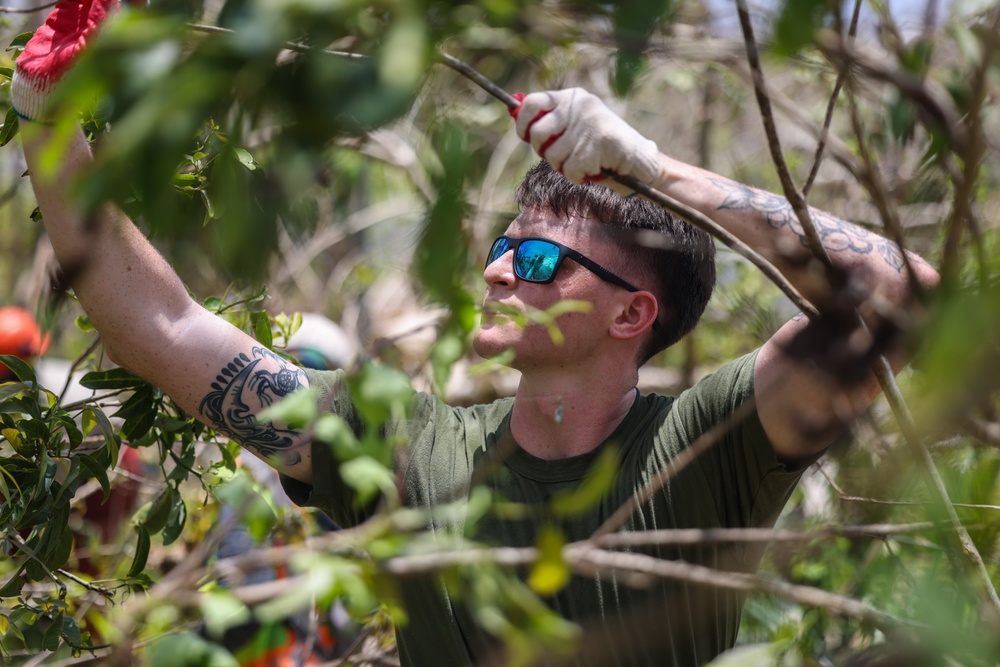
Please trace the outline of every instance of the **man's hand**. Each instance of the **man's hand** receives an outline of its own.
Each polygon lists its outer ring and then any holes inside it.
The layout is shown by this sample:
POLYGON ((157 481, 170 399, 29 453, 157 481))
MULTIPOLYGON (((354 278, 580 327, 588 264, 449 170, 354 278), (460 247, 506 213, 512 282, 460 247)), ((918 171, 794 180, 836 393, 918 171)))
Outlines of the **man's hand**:
POLYGON ((46 121, 47 104, 52 91, 109 14, 119 6, 119 0, 66 0, 58 4, 28 42, 22 54, 18 57, 11 84, 11 97, 15 111, 20 118, 31 121, 46 121))
MULTIPOLYGON (((631 177, 643 184, 651 183, 659 171, 659 150, 654 142, 644 137, 604 105, 600 99, 580 88, 533 93, 521 98, 521 105, 511 112, 515 119, 518 136, 530 143, 537 153, 573 183, 604 180, 602 169, 608 169, 622 176, 631 177)), ((620 186, 616 187, 609 182, 617 191, 632 192, 620 186)))

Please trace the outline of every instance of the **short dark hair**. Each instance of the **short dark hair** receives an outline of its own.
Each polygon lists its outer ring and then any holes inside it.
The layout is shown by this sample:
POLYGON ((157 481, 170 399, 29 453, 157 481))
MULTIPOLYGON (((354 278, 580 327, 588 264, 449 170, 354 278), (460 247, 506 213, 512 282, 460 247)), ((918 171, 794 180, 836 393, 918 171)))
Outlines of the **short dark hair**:
POLYGON ((627 198, 597 183, 573 184, 542 160, 529 170, 515 192, 515 201, 521 209, 546 208, 564 216, 575 214, 592 216, 610 228, 610 236, 623 250, 622 261, 639 266, 644 281, 640 284, 655 295, 659 304, 658 325, 639 354, 639 365, 679 340, 697 324, 713 291, 716 279, 714 242, 708 233, 683 221, 656 204, 638 197, 627 198))

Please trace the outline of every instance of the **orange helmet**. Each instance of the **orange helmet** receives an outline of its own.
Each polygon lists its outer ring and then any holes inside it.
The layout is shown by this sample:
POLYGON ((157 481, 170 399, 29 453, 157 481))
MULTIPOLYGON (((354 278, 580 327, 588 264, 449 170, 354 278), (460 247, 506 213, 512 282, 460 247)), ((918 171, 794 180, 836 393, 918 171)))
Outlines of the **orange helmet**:
POLYGON ((48 336, 43 336, 41 331, 32 315, 21 307, 2 307, 0 311, 0 354, 7 355, 12 355, 25 360, 29 360, 45 351, 48 343, 48 336))

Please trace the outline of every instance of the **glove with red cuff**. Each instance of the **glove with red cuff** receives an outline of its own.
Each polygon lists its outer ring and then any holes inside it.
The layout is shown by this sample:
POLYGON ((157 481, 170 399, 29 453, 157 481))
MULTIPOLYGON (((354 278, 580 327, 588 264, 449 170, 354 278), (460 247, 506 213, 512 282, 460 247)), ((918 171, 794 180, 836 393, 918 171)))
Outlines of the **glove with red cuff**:
MULTIPOLYGON (((573 183, 599 181, 605 178, 601 169, 611 170, 619 175, 631 177, 643 184, 650 184, 657 175, 659 167, 659 150, 654 142, 644 137, 608 108, 599 98, 580 88, 514 95, 522 103, 510 113, 515 117, 518 136, 530 144, 538 154, 573 183)), ((630 189, 608 180, 608 185, 623 193, 631 193, 630 189)))
POLYGON ((65 0, 58 3, 42 25, 36 31, 17 60, 11 83, 11 99, 16 114, 24 120, 42 122, 49 120, 46 115, 49 99, 57 83, 68 70, 80 52, 93 37, 107 16, 119 6, 119 0, 65 0))

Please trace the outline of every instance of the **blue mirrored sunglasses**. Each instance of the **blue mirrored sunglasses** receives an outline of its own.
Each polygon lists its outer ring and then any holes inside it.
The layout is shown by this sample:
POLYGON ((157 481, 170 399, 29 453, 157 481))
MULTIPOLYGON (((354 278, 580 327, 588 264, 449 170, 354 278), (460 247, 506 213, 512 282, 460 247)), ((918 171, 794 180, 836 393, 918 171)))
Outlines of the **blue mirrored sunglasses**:
POLYGON ((577 251, 556 242, 542 238, 527 238, 517 239, 501 235, 494 241, 486 260, 487 267, 510 250, 514 251, 513 269, 515 274, 519 279, 529 282, 545 284, 553 281, 563 260, 568 257, 589 270, 603 280, 632 292, 641 290, 577 251))

